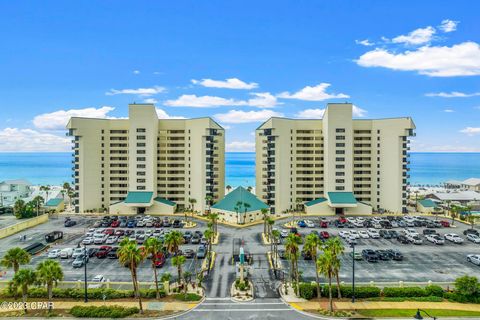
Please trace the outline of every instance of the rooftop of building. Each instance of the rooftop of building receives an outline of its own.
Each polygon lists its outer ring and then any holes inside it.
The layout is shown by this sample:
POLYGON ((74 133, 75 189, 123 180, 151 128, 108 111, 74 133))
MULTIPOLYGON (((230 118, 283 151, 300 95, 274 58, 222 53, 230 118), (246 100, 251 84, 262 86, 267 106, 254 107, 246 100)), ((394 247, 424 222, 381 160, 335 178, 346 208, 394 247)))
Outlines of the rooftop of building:
POLYGON ((257 211, 263 209, 269 209, 268 205, 266 204, 253 194, 244 188, 240 186, 235 189, 229 193, 222 199, 213 205, 212 208, 226 211, 237 212, 248 212, 257 211), (249 205, 246 209, 245 204, 249 205))

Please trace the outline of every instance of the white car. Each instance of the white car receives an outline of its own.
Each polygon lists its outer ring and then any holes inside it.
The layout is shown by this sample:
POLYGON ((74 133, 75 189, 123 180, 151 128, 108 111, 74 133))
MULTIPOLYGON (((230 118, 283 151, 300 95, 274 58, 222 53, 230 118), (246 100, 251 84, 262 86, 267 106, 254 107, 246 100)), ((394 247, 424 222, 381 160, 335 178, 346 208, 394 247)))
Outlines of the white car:
POLYGON ((345 238, 346 242, 350 245, 354 245, 357 244, 356 239, 354 236, 350 235, 345 238))
POLYGON ((360 238, 359 233, 355 230, 350 230, 350 237, 352 237, 356 239, 359 239, 360 238))
POLYGON ((288 237, 289 233, 289 230, 285 229, 282 229, 280 233, 282 238, 284 238, 288 237))
POLYGON ((414 235, 410 234, 406 236, 408 240, 412 243, 417 245, 421 245, 423 242, 423 240, 418 236, 420 235, 414 235))
POLYGON ((380 223, 378 222, 373 222, 372 226, 373 226, 374 229, 382 229, 382 227, 380 223))
POLYGON ((91 236, 87 236, 87 237, 83 239, 82 243, 86 245, 89 245, 94 243, 94 238, 91 236))
POLYGON ((153 235, 153 231, 151 230, 146 230, 145 232, 145 236, 148 237, 152 236, 153 235))
POLYGON ((428 241, 433 243, 437 245, 443 245, 445 243, 444 239, 442 239, 439 235, 435 234, 430 234, 425 237, 428 241))
POLYGON ((472 242, 477 243, 477 244, 480 243, 480 237, 474 234, 469 233, 468 235, 467 233, 467 240, 468 240, 472 242))
POLYGON ((415 236, 419 236, 419 234, 416 230, 412 228, 407 228, 409 229, 405 229, 405 233, 408 235, 415 236))
POLYGON ((105 228, 104 230, 104 228, 100 228, 95 230, 93 236, 94 234, 94 236, 99 234, 104 235, 105 228))
POLYGON ((49 250, 47 257, 50 258, 58 258, 60 254, 61 250, 62 249, 54 249, 50 251, 49 250))
POLYGON ((370 237, 374 239, 376 239, 380 238, 380 236, 377 230, 373 229, 374 228, 370 228, 366 230, 368 231, 367 232, 370 237))
POLYGON ((339 236, 342 238, 346 238, 345 239, 350 236, 350 231, 348 230, 342 230, 339 232, 339 236))
POLYGON ((131 234, 128 239, 131 241, 136 241, 137 238, 135 234, 131 234))
POLYGON ((75 248, 73 251, 72 255, 72 259, 73 257, 74 259, 81 255, 85 252, 85 249, 83 248, 75 248))
POLYGON ((345 219, 349 222, 354 223, 356 220, 356 218, 354 217, 348 217, 345 219))
POLYGON ((356 227, 363 227, 364 225, 364 220, 361 220, 357 219, 357 220, 353 222, 353 225, 356 227))
POLYGON ((392 228, 398 228, 399 226, 397 222, 398 221, 393 220, 391 221, 390 221, 392 228))
POLYGON ((89 282, 88 287, 91 288, 100 288, 104 286, 105 284, 106 279, 105 278, 103 275, 97 275, 89 282))
POLYGON ((143 220, 139 220, 136 225, 138 227, 144 227, 145 226, 145 222, 143 220))
POLYGON ((94 235, 94 244, 103 244, 106 240, 108 237, 108 235, 102 234, 98 234, 94 235))
POLYGON ((467 256, 467 261, 479 266, 480 266, 480 255, 478 254, 470 254, 468 255, 467 256))
POLYGON ((359 221, 364 222, 365 221, 365 217, 357 217, 356 220, 359 221))
POLYGON ((144 221, 145 225, 145 227, 152 227, 153 225, 153 221, 151 220, 146 220, 148 221, 144 221))
POLYGON ((315 226, 313 221, 309 220, 305 220, 305 224, 306 224, 308 228, 314 228, 315 226))
POLYGON ((360 238, 365 239, 371 238, 370 237, 367 231, 363 230, 359 230, 361 231, 358 231, 358 233, 360 237, 360 238))
POLYGON ((73 252, 73 248, 63 248, 65 249, 61 249, 59 256, 62 259, 67 259, 71 257, 72 257, 73 252))
POLYGON ((455 243, 460 244, 464 242, 464 239, 462 238, 456 234, 452 233, 448 234, 445 234, 444 237, 447 240, 455 243))
POLYGON ((110 236, 106 239, 105 244, 114 244, 118 241, 118 237, 116 236, 110 236))

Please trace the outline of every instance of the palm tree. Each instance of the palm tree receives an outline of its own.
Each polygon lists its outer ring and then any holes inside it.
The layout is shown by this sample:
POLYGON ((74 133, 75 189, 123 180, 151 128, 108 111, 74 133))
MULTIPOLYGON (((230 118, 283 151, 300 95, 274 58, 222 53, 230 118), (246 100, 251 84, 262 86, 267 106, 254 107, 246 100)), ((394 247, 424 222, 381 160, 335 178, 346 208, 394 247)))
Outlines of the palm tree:
POLYGON ((243 225, 244 223, 245 225, 246 219, 246 214, 248 210, 251 206, 249 203, 243 203, 244 209, 243 225))
POLYGON ((189 200, 188 200, 190 204, 190 207, 193 213, 194 210, 194 206, 197 202, 197 200, 193 198, 189 198, 189 200))
POLYGON ((53 287, 57 285, 58 281, 62 281, 64 277, 63 271, 61 265, 56 261, 49 259, 47 259, 38 264, 36 269, 38 282, 47 286, 48 301, 51 301, 53 294, 52 295, 53 287))
POLYGON ((178 284, 180 287, 182 276, 182 266, 185 262, 186 260, 185 256, 182 255, 178 255, 172 258, 172 265, 177 267, 178 277, 178 284))
POLYGON ((231 190, 233 188, 229 185, 226 186, 227 192, 228 194, 231 190))
POLYGON ((342 242, 339 237, 333 237, 329 239, 328 239, 325 244, 325 249, 330 250, 333 255, 338 261, 338 265, 334 270, 334 274, 336 278, 338 294, 338 298, 341 298, 341 294, 339 277, 340 267, 340 262, 339 257, 343 254, 345 249, 342 242))
MULTIPOLYGON (((321 245, 321 241, 318 236, 314 233, 311 233, 306 237, 305 242, 303 249, 304 250, 310 253, 311 256, 313 261, 317 261, 317 250, 320 245, 321 245)), ((319 270, 317 264, 315 264, 315 271, 317 291, 317 297, 319 298, 321 297, 321 293, 319 279, 319 270)))
POLYGON ((277 242, 280 238, 280 231, 276 230, 272 230, 271 235, 271 243, 273 243, 273 248, 272 257, 275 257, 271 260, 273 260, 274 271, 276 267, 276 261, 278 253, 278 246, 277 242))
POLYGON ((455 222, 455 218, 458 216, 458 212, 462 211, 461 210, 461 208, 455 205, 454 204, 451 208, 451 223, 453 226, 455 222))
POLYGON ((0 262, 1 265, 7 268, 13 268, 15 275, 19 270, 20 265, 28 264, 30 262, 31 258, 30 254, 23 249, 18 247, 15 247, 8 250, 0 262))
POLYGON ((49 192, 51 189, 52 188, 48 185, 43 185, 45 186, 40 186, 40 191, 45 191, 46 193, 46 195, 45 200, 48 201, 48 196, 49 192))
POLYGON ((249 186, 247 188, 248 193, 249 191, 250 193, 253 189, 253 187, 249 186))
POLYGON ((156 290, 156 298, 159 299, 160 297, 158 282, 158 277, 157 273, 156 262, 158 254, 162 252, 163 242, 157 239, 159 238, 151 237, 146 240, 144 246, 144 251, 147 256, 151 253, 151 265, 154 272, 154 278, 156 290))
POLYGON ((263 218, 263 232, 265 236, 268 240, 267 231, 267 221, 268 213, 268 209, 264 208, 262 208, 261 211, 263 218))
POLYGON ((23 213, 25 212, 26 208, 26 204, 24 200, 19 199, 15 202, 13 210, 14 211, 14 215, 19 219, 23 217, 23 213))
POLYGON ((287 256, 291 263, 290 274, 291 281, 296 283, 298 293, 299 283, 298 263, 299 253, 299 245, 301 241, 301 238, 291 232, 287 237, 285 243, 285 248, 287 256))
POLYGON ((207 239, 208 249, 208 253, 210 254, 212 248, 212 244, 215 234, 211 228, 208 228, 204 233, 205 238, 207 239))
POLYGON ((34 198, 33 198, 32 202, 34 206, 36 209, 37 216, 39 216, 40 207, 45 203, 44 198, 38 195, 34 198))
POLYGON ((212 203, 213 201, 213 197, 211 195, 207 195, 205 198, 205 201, 208 207, 208 212, 210 212, 212 203))
POLYGON ((243 202, 241 201, 237 201, 235 207, 234 206, 235 211, 237 214, 237 223, 240 224, 240 218, 239 220, 240 214, 240 210, 243 204, 243 202))
POLYGON ((36 282, 36 272, 31 269, 23 269, 18 271, 15 275, 12 280, 12 282, 16 288, 20 287, 22 292, 22 301, 24 305, 24 310, 26 314, 28 310, 26 306, 26 302, 28 294, 28 287, 36 282))
POLYGON ((335 258, 330 250, 324 250, 324 253, 318 257, 316 261, 317 267, 320 273, 324 275, 328 279, 329 283, 328 288, 329 286, 329 309, 331 313, 333 311, 332 288, 332 280, 334 269, 333 271, 333 266, 335 258))
POLYGON ((208 218, 212 224, 213 230, 213 231, 215 234, 216 235, 218 231, 218 226, 217 222, 219 215, 216 213, 210 213, 208 216, 208 218))
POLYGON ((139 306, 140 313, 143 313, 143 309, 141 295, 139 289, 137 274, 137 269, 139 265, 144 259, 145 257, 141 250, 138 248, 136 242, 126 238, 120 242, 118 253, 119 261, 121 265, 128 266, 130 270, 131 274, 134 292, 135 296, 138 298, 139 306))
POLYGON ((184 239, 182 233, 178 231, 173 231, 169 233, 165 236, 165 238, 164 243, 166 247, 168 252, 172 254, 176 254, 178 252, 180 245, 184 243, 184 239))

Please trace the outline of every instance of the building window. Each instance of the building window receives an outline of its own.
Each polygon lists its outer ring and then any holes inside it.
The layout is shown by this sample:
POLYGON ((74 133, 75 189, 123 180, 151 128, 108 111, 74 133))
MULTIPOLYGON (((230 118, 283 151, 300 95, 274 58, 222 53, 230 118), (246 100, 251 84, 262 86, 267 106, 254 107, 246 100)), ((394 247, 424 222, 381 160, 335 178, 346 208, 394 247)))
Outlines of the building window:
POLYGON ((137 186, 137 190, 145 190, 145 186, 137 186))
POLYGON ((345 187, 343 186, 337 186, 336 185, 335 190, 340 191, 346 190, 345 189, 345 187))
POLYGON ((138 136, 137 134, 137 140, 145 140, 146 138, 146 136, 141 135, 143 136, 138 136))
POLYGON ((345 129, 343 128, 337 128, 336 131, 338 133, 344 133, 345 131, 345 129))
POLYGON ((343 172, 336 172, 336 176, 345 176, 345 173, 343 172))
POLYGON ((137 147, 144 147, 147 145, 144 143, 137 143, 137 147))
POLYGON ((344 169, 345 167, 345 165, 341 164, 337 164, 336 167, 338 169, 344 169))
POLYGON ((345 143, 336 143, 336 147, 345 147, 345 143))
POLYGON ((343 179, 336 179, 336 183, 343 183, 346 181, 343 179))
POLYGON ((345 136, 336 136, 336 139, 339 140, 345 140, 345 136))
POLYGON ((336 161, 345 161, 345 158, 343 157, 336 157, 336 161))
POLYGON ((146 181, 146 179, 137 179, 137 183, 145 183, 146 181))
POLYGON ((137 128, 136 131, 138 133, 145 133, 146 131, 146 129, 144 128, 137 128))
POLYGON ((144 150, 137 150, 137 154, 144 154, 147 152, 144 150))
POLYGON ((137 171, 137 176, 145 176, 145 172, 143 171, 137 171))
POLYGON ((146 168, 145 164, 137 164, 137 168, 146 168))
POLYGON ((345 150, 336 150, 336 154, 345 154, 345 150))
POLYGON ((146 158, 144 157, 137 157, 137 161, 146 161, 146 158))

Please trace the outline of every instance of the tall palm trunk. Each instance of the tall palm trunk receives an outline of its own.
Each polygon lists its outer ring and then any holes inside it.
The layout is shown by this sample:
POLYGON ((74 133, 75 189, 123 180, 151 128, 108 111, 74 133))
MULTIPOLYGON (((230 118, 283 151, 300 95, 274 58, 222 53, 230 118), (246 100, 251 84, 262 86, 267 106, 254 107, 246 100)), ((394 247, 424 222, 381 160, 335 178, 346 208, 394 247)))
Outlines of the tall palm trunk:
POLYGON ((333 311, 333 307, 332 290, 332 274, 330 273, 328 274, 329 282, 329 311, 331 312, 333 311))
POLYGON ((24 307, 24 312, 27 313, 28 311, 26 301, 27 300, 27 296, 28 288, 26 286, 22 286, 22 300, 24 307))
POLYGON ((336 272, 335 275, 336 276, 337 288, 338 298, 340 299, 342 298, 340 285, 339 276, 339 272, 336 272))
POLYGON ((136 287, 138 297, 139 307, 139 311, 142 315, 143 311, 143 308, 141 295, 139 286, 138 281, 136 268, 133 269, 134 280, 136 287))
POLYGON ((297 293, 299 293, 299 276, 298 263, 298 259, 294 259, 296 260, 295 262, 295 266, 296 274, 295 272, 296 278, 296 283, 297 293))
MULTIPOLYGON (((315 263, 315 274, 316 278, 317 294, 317 298, 320 299, 321 297, 321 293, 319 279, 319 272, 318 268, 317 263, 315 263)), ((314 255, 313 258, 315 262, 317 261, 317 255, 314 255)))
POLYGON ((157 270, 155 264, 156 255, 155 254, 152 258, 152 267, 154 271, 154 278, 156 290, 156 299, 159 299, 160 297, 159 292, 158 279, 157 270))
MULTIPOLYGON (((51 302, 53 294, 52 292, 53 284, 49 282, 48 284, 47 282, 47 290, 48 298, 48 302, 51 302)), ((49 310, 51 310, 52 306, 51 308, 51 303, 49 303, 49 310)))
POLYGON ((178 283, 179 287, 181 283, 181 272, 182 274, 181 266, 179 263, 177 267, 178 277, 178 283))

